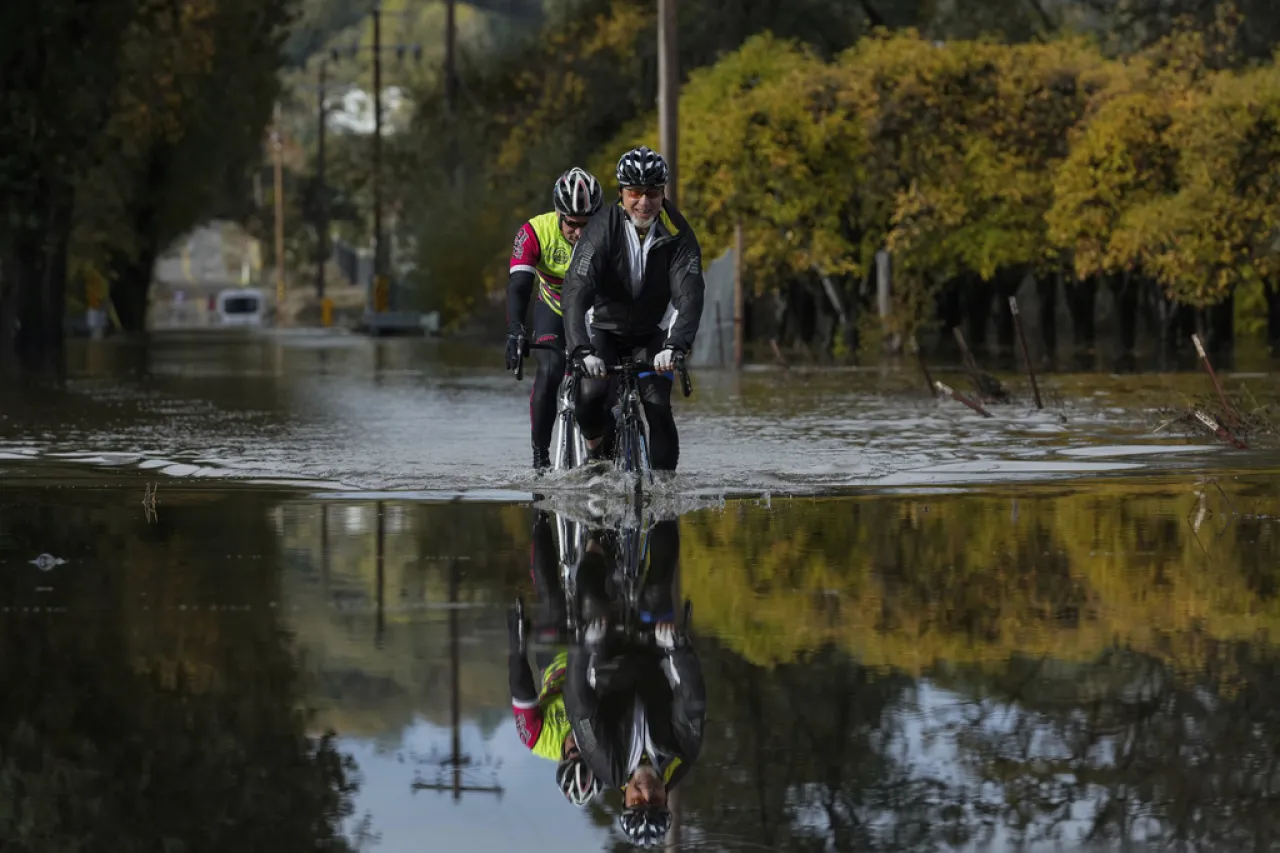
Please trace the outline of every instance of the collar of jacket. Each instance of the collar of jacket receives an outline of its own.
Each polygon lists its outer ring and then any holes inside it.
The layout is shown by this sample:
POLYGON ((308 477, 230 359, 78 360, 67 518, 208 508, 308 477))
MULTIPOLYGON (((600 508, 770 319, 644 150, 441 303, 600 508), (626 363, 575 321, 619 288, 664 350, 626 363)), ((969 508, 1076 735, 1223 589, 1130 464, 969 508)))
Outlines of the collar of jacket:
MULTIPOLYGON (((659 216, 652 227, 658 229, 652 248, 656 248, 679 237, 681 231, 669 215, 667 207, 668 202, 664 200, 659 216)), ((633 227, 629 216, 620 202, 616 205, 621 213, 622 221, 626 227, 633 227)))

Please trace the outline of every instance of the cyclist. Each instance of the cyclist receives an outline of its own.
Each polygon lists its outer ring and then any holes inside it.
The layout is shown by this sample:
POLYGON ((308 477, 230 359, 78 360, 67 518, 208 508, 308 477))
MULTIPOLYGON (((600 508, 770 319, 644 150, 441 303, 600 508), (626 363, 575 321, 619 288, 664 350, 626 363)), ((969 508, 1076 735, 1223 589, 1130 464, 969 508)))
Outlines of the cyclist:
MULTIPOLYGON (((529 625, 518 618, 513 607, 508 614, 508 642, 509 684, 518 734, 523 744, 539 757, 557 761, 556 778, 558 786, 568 801, 579 806, 585 806, 603 790, 603 785, 582 759, 566 713, 563 692, 568 655, 564 650, 556 653, 542 671, 542 688, 535 690, 532 671, 527 660, 527 636, 529 625)), ((531 567, 542 607, 540 631, 558 633, 565 628, 566 609, 553 532, 548 514, 538 509, 535 516, 534 535, 531 550, 531 567)))
POLYGON ((615 167, 621 201, 592 218, 577 244, 563 290, 565 336, 570 356, 580 361, 587 376, 579 388, 575 414, 592 459, 603 457, 610 427, 606 365, 637 357, 652 362, 658 375, 644 374, 640 384, 649 431, 651 467, 656 470, 675 470, 679 456, 678 436, 671 410, 671 374, 678 355, 690 352, 700 322, 705 288, 701 265, 701 249, 691 226, 663 195, 670 171, 661 155, 644 146, 624 153, 615 167))
POLYGON ((561 304, 562 281, 574 248, 591 216, 599 210, 603 201, 602 189, 595 177, 575 166, 562 174, 555 183, 553 190, 554 210, 534 217, 523 224, 515 237, 509 268, 507 307, 508 334, 505 357, 507 370, 515 370, 518 356, 528 355, 528 338, 524 324, 535 281, 539 292, 533 311, 533 325, 536 343, 551 345, 557 349, 538 351, 538 368, 531 393, 530 412, 534 468, 540 470, 549 468, 549 450, 557 408, 556 397, 559 384, 565 373, 563 347, 564 327, 561 304))
POLYGON ((588 545, 578 573, 582 613, 589 620, 583 645, 569 646, 565 699, 575 737, 585 763, 605 785, 623 789, 624 809, 618 820, 625 837, 641 846, 660 846, 672 824, 667 802, 670 791, 685 777, 700 753, 706 709, 706 691, 700 663, 686 636, 675 630, 672 586, 679 549, 678 523, 674 520, 657 523, 650 535, 651 562, 639 599, 641 622, 655 623, 656 649, 609 641, 607 634, 609 588, 613 585, 608 550, 598 538, 588 545))

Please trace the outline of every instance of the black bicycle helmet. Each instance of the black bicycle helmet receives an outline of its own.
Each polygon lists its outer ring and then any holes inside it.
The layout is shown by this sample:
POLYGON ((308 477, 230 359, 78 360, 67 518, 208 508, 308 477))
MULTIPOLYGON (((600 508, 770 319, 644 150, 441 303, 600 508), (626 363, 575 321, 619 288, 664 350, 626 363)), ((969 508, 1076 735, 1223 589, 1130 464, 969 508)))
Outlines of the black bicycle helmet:
POLYGON ((669 167, 662 155, 645 146, 641 146, 623 154, 617 163, 616 172, 617 183, 621 187, 645 186, 650 187, 665 186, 669 178, 669 167))
POLYGON ((660 847, 664 842, 672 824, 672 817, 668 808, 664 806, 645 806, 625 809, 619 818, 620 828, 629 841, 640 847, 660 847))

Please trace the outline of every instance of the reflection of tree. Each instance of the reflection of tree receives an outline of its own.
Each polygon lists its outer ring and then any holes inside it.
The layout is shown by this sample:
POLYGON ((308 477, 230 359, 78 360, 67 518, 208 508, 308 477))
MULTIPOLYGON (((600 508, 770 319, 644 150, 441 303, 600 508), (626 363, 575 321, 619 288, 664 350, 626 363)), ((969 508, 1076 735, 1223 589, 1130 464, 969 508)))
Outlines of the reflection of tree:
POLYGON ((949 818, 931 782, 917 776, 902 755, 906 734, 902 723, 911 705, 910 678, 878 673, 857 665, 835 649, 825 649, 768 670, 751 664, 718 644, 703 639, 699 644, 710 691, 708 726, 699 764, 681 794, 687 837, 724 849, 739 849, 743 842, 754 842, 768 849, 790 851, 932 849, 945 837, 955 838, 959 825, 949 818))
POLYGON ((450 725, 450 677, 448 612, 450 574, 457 566, 461 646, 460 703, 464 716, 477 722, 486 734, 509 717, 505 661, 492 650, 505 644, 505 625, 499 603, 509 602, 528 581, 529 511, 526 507, 386 501, 350 505, 330 502, 297 502, 284 507, 284 545, 291 557, 287 595, 299 608, 289 619, 306 654, 313 695, 323 706, 323 719, 348 733, 381 737, 398 744, 400 732, 419 715, 438 725, 450 725), (376 517, 379 502, 385 516, 383 593, 385 630, 380 635, 375 624, 378 596, 376 517))
POLYGON ((1086 486, 1065 494, 1057 490, 1027 488, 1016 499, 998 494, 834 500, 779 505, 766 514, 740 504, 721 513, 693 513, 683 523, 683 583, 705 627, 714 629, 750 660, 765 664, 789 660, 798 652, 833 642, 867 664, 920 672, 939 661, 1000 663, 1016 652, 1090 661, 1122 637, 1135 646, 1195 672, 1202 664, 1196 632, 1220 639, 1243 639, 1262 631, 1280 632, 1280 599, 1274 593, 1280 580, 1280 543, 1267 520, 1233 517, 1229 500, 1208 486, 1209 521, 1196 532, 1190 519, 1200 503, 1186 485, 1125 485, 1086 486))
POLYGON ((1145 838, 1161 848, 1269 849, 1280 844, 1278 694, 1272 695, 1280 658, 1257 639, 1280 631, 1280 545, 1269 519, 1238 516, 1247 487, 1228 486, 1235 498, 1207 486, 1208 523, 1194 527, 1201 499, 1187 486, 1125 484, 1073 489, 1025 489, 1016 500, 996 494, 820 501, 759 512, 743 505, 684 519, 683 583, 703 630, 719 635, 722 646, 703 646, 712 711, 702 759, 685 792, 686 835, 729 850, 757 837, 770 850, 928 849, 998 837, 1011 845, 1058 837, 1130 842, 1145 838), (925 702, 901 673, 929 676, 925 702), (939 709, 935 685, 947 687, 960 708, 939 709))
POLYGON ((999 794, 988 794, 1004 823, 1030 838, 1067 830, 1103 841, 1143 839, 1161 849, 1273 849, 1280 841, 1280 815, 1275 806, 1280 784, 1278 682, 1280 659, 1272 649, 1261 653, 1245 644, 1209 642, 1206 671, 1198 678, 1177 678, 1168 666, 1151 657, 1115 651, 1086 667, 1011 667, 1005 672, 979 678, 974 685, 982 697, 957 735, 967 765, 999 794))
POLYGON ((5 540, 25 549, 38 542, 53 542, 72 561, 50 574, 18 569, 0 575, 0 599, 8 606, 33 606, 36 612, 0 617, 0 822, 6 851, 120 850, 348 849, 339 825, 350 814, 356 785, 353 763, 337 751, 331 737, 307 738, 296 667, 278 616, 279 568, 267 516, 270 497, 247 492, 217 499, 194 511, 179 494, 161 494, 163 530, 148 526, 136 501, 68 501, 26 512, 21 530, 5 526, 5 540))

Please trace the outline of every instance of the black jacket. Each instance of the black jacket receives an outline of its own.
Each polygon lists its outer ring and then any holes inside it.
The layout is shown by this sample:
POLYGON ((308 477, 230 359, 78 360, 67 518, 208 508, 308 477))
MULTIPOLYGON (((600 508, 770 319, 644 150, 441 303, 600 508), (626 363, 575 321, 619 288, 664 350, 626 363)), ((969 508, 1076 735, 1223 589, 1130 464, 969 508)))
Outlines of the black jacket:
POLYGON ((680 352, 690 352, 700 321, 705 290, 699 242, 688 223, 670 203, 664 200, 662 210, 653 227, 657 230, 648 255, 642 287, 638 296, 631 292, 629 241, 624 230, 633 227, 620 204, 609 206, 592 217, 576 245, 561 292, 567 350, 572 354, 593 350, 586 323, 586 310, 594 308, 593 327, 622 335, 639 337, 657 334, 669 303, 678 313, 667 336, 667 344, 680 352))
POLYGON ((565 705, 580 753, 594 774, 608 787, 621 788, 628 781, 627 766, 630 750, 635 697, 638 693, 644 702, 650 736, 658 754, 649 758, 664 776, 669 791, 685 777, 700 754, 706 713, 706 692, 700 662, 690 645, 665 654, 648 648, 621 657, 628 674, 629 689, 600 693, 589 684, 588 674, 593 652, 582 646, 569 646, 564 691, 565 705))

